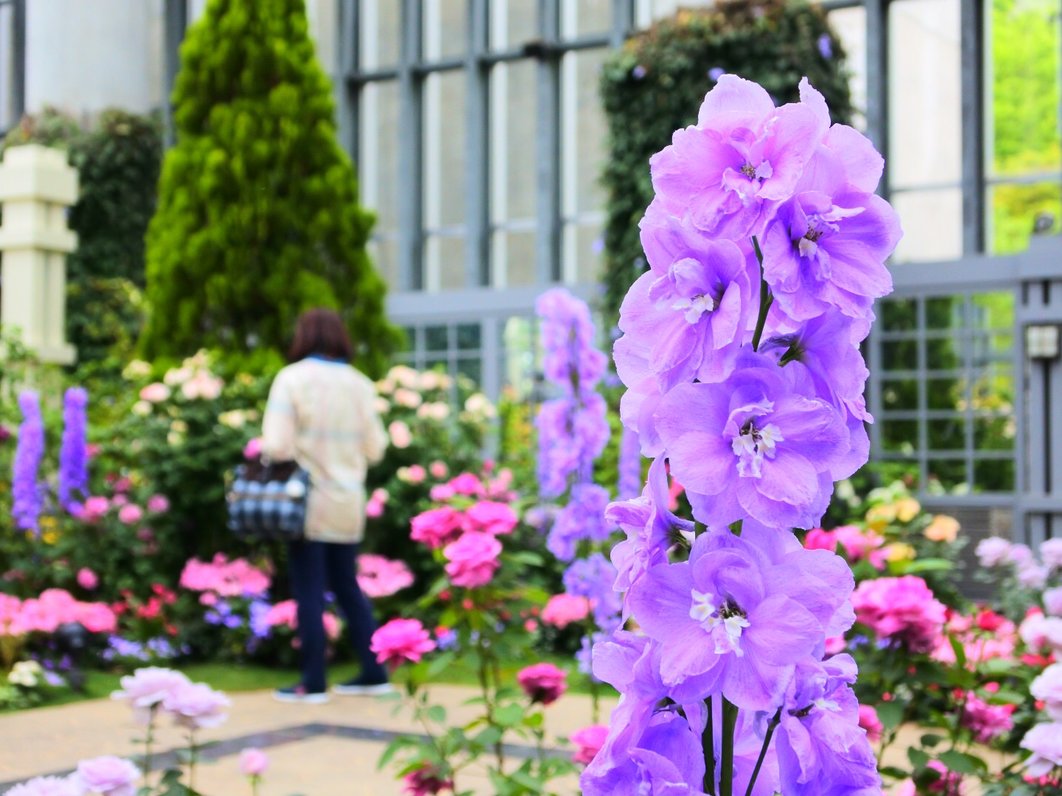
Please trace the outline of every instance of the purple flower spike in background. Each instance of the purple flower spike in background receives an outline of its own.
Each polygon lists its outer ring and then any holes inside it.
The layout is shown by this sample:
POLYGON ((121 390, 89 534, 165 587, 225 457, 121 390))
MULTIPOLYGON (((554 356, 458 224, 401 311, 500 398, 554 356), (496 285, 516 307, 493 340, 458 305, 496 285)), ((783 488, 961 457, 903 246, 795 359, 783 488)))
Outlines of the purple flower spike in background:
POLYGON ((66 508, 71 507, 74 501, 87 496, 88 482, 86 429, 87 429, 86 411, 88 400, 88 394, 83 388, 75 387, 67 390, 64 396, 64 429, 61 442, 58 477, 58 498, 60 505, 66 508))
POLYGON ((38 475, 44 452, 45 441, 44 428, 40 410, 38 393, 26 390, 17 399, 23 418, 18 435, 18 444, 13 462, 12 483, 12 516, 17 528, 38 532, 38 519, 43 507, 44 491, 38 475))

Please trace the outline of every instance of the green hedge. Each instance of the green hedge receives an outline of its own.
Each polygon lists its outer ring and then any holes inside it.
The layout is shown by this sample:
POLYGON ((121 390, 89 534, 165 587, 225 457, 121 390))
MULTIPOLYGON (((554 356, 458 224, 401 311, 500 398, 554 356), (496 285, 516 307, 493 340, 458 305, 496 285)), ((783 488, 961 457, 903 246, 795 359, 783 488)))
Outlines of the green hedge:
POLYGON ((835 122, 850 122, 853 113, 842 47, 821 10, 801 2, 730 0, 708 10, 684 10, 631 39, 609 59, 602 71, 600 89, 609 128, 609 155, 603 178, 607 196, 605 235, 605 307, 610 319, 615 318, 628 287, 645 268, 637 226, 652 197, 649 167, 650 156, 668 145, 675 130, 695 123, 700 103, 722 70, 761 83, 779 104, 798 100, 798 82, 805 75, 826 98, 835 122))

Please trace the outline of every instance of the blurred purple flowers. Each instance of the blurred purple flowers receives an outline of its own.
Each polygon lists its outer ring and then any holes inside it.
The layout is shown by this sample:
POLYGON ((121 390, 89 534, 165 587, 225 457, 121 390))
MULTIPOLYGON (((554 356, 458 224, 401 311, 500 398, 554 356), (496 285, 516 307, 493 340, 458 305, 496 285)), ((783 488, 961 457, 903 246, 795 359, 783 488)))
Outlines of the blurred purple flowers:
POLYGON ((66 391, 64 397, 64 428, 61 441, 58 476, 58 499, 61 506, 68 509, 72 507, 75 502, 87 496, 88 483, 87 454, 87 426, 86 411, 88 400, 88 394, 83 388, 73 387, 66 391))
MULTIPOLYGON (((639 228, 650 269, 635 282, 622 305, 614 357, 626 391, 620 406, 624 426, 637 433, 643 455, 654 457, 643 493, 609 505, 607 515, 628 537, 612 550, 616 592, 626 592, 621 611, 641 629, 639 636, 620 629, 594 647, 594 673, 622 693, 605 744, 580 779, 586 795, 622 793, 870 794, 880 792, 880 781, 851 686, 857 675, 850 656, 826 654, 826 639, 843 634, 855 620, 850 598, 855 581, 847 564, 832 552, 803 549, 790 531, 815 527, 829 504, 834 481, 847 477, 866 462, 869 447, 863 391, 868 372, 858 349, 873 323, 872 303, 893 287, 885 263, 902 234, 895 212, 875 192, 884 161, 863 136, 850 127, 831 124, 825 100, 804 79, 799 102, 777 107, 762 86, 719 72, 693 126, 675 132, 672 143, 649 161, 655 196, 639 228), (673 513, 670 478, 682 483, 696 524, 673 513)), ((824 58, 832 57, 832 41, 817 43, 824 58)))
POLYGON ((37 478, 45 447, 45 435, 38 394, 32 391, 24 391, 19 395, 18 402, 23 418, 18 434, 18 443, 13 461, 12 482, 12 516, 17 528, 38 532, 38 519, 43 508, 44 486, 37 478))

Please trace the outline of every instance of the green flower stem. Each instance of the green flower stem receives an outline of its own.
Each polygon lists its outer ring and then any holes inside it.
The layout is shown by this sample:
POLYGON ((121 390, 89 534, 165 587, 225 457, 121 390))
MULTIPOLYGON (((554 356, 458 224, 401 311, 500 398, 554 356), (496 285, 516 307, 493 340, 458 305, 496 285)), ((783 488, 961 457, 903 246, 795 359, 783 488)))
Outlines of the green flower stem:
POLYGON ((752 796, 754 786, 759 774, 775 730, 780 722, 781 714, 780 708, 769 723, 761 749, 744 796, 752 796))
POLYGON ((753 235, 752 242, 760 269, 760 297, 759 312, 752 342, 753 351, 758 351, 760 341, 770 307, 774 301, 763 275, 763 255, 757 238, 753 235))
POLYGON ((144 785, 150 788, 149 777, 152 766, 152 753, 154 724, 157 714, 158 704, 151 705, 144 741, 145 748, 143 762, 143 771, 144 785))
POLYGON ((733 796, 734 762, 734 738, 739 709, 723 697, 722 706, 722 747, 720 775, 720 796, 733 796))
POLYGON ((716 795, 715 783, 714 727, 713 722, 712 697, 708 697, 705 701, 707 712, 707 719, 705 728, 702 734, 702 747, 705 764, 705 773, 703 783, 703 790, 712 796, 716 795))

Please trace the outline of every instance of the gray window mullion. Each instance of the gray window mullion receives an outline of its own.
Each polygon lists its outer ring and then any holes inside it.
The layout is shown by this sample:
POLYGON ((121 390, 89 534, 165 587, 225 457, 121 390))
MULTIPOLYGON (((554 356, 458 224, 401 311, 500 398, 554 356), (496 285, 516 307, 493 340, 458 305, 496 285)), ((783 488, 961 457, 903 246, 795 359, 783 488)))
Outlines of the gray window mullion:
POLYGON ((358 33, 360 29, 359 4, 358 0, 339 0, 338 40, 339 66, 340 79, 336 81, 337 123, 340 146, 347 151, 354 163, 358 165, 360 154, 360 120, 359 111, 361 91, 364 84, 350 80, 350 76, 357 71, 360 59, 360 45, 358 33))
POLYGON ((539 233, 536 239, 536 281, 541 285, 560 281, 562 224, 561 220, 560 61, 557 46, 560 30, 560 13, 558 0, 538 0, 540 47, 538 51, 538 121, 536 129, 537 165, 538 169, 536 185, 539 233))
POLYGON ((424 281, 423 264, 424 239, 423 232, 423 77, 417 73, 415 68, 422 58, 422 35, 423 9, 419 0, 402 0, 402 34, 399 84, 401 117, 404 121, 399 130, 399 183, 403 188, 398 192, 399 236, 399 255, 398 278, 400 290, 422 290, 424 281))
POLYGON ((866 18, 867 98, 866 118, 868 135, 876 147, 885 157, 886 165, 878 192, 887 199, 889 194, 888 169, 889 152, 888 129, 888 45, 889 41, 888 0, 865 0, 866 18))
POLYGON ((961 3, 960 19, 961 43, 961 79, 963 234, 963 253, 978 253, 985 250, 985 142, 984 59, 986 26, 984 22, 984 4, 980 2, 961 3))
POLYGON ((614 48, 620 47, 635 28, 635 0, 613 0, 612 25, 609 43, 614 48))
MULTIPOLYGON (((164 10, 164 49, 163 53, 164 85, 163 111, 164 125, 164 145, 168 148, 174 146, 176 139, 175 123, 173 118, 172 95, 180 65, 179 50, 184 37, 188 22, 187 0, 166 0, 164 10)), ((14 45, 15 79, 12 89, 15 120, 20 118, 24 110, 25 11, 25 0, 16 0, 13 6, 14 18, 14 45)))
POLYGON ((468 12, 468 36, 469 46, 466 63, 468 82, 466 112, 466 183, 465 188, 467 208, 466 235, 466 285, 470 287, 490 284, 490 224, 489 187, 490 160, 488 155, 490 142, 489 122, 490 98, 489 71, 480 59, 487 53, 489 45, 489 9, 487 0, 470 0, 468 12))

